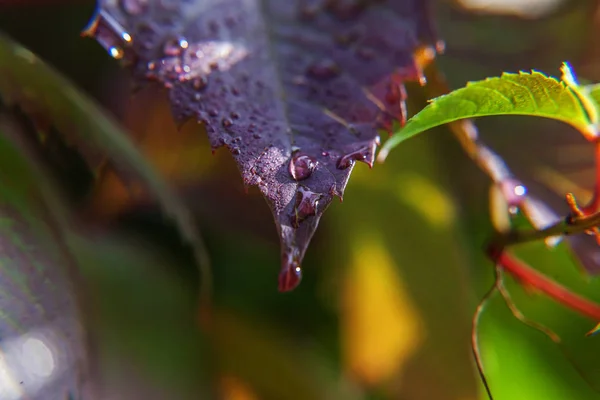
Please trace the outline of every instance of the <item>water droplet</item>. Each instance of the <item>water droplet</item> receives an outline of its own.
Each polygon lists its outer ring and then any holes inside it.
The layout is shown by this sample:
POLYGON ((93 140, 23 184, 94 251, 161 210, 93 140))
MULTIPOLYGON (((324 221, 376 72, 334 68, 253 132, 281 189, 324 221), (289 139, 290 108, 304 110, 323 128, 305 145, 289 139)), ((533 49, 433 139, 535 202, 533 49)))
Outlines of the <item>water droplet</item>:
POLYGON ((312 78, 320 80, 329 80, 334 78, 340 74, 340 68, 331 60, 323 60, 308 67, 307 71, 307 75, 312 78))
POLYGON ((261 139, 261 135, 257 133, 254 133, 253 136, 254 139, 261 139))
POLYGON ((166 41, 163 47, 163 51, 165 55, 174 57, 180 55, 183 50, 188 48, 189 44, 187 40, 181 36, 177 38, 171 39, 166 41))
POLYGON ((527 193, 526 187, 519 181, 515 179, 504 179, 500 184, 500 188, 503 195, 506 200, 509 207, 519 207, 523 201, 527 193))
POLYGON ((365 146, 353 152, 344 155, 338 159, 337 166, 338 169, 345 169, 353 165, 355 161, 361 161, 366 162, 367 156, 370 154, 369 147, 365 146))
POLYGON ((233 119, 238 119, 240 118, 240 114, 234 111, 230 112, 230 117, 233 119))
POLYGON ((242 140, 241 136, 238 136, 232 139, 232 143, 236 144, 240 144, 242 141, 242 140))
POLYGON ((235 147, 231 148, 231 153, 234 155, 239 155, 241 152, 239 148, 240 147, 235 147))
POLYGON ((193 85, 194 89, 198 90, 202 90, 206 88, 208 81, 206 77, 202 76, 199 77, 193 80, 193 85))
POLYGON ((316 215, 319 200, 323 195, 316 193, 301 185, 298 188, 296 196, 296 201, 293 214, 291 218, 291 223, 294 228, 298 228, 299 224, 308 217, 316 215))
POLYGON ((310 176, 315 169, 317 165, 317 161, 313 158, 305 154, 301 154, 300 152, 295 152, 292 156, 289 165, 289 170, 290 174, 294 180, 298 181, 306 179, 310 176))
POLYGON ((280 272, 278 282, 278 290, 281 292, 287 292, 296 288, 302 279, 302 270, 299 261, 299 255, 297 249, 293 249, 292 251, 288 251, 283 255, 281 271, 280 272))
POLYGON ((200 93, 196 93, 194 94, 194 98, 196 101, 200 101, 202 97, 200 93))
POLYGON ((329 156, 329 152, 325 151, 322 151, 321 155, 325 157, 329 156))
POLYGON ((217 115, 219 114, 217 110, 213 108, 212 108, 208 110, 208 114, 213 117, 219 116, 217 115))
POLYGON ((123 49, 119 48, 121 47, 111 46, 108 51, 111 56, 116 59, 120 59, 123 57, 124 53, 123 49))
POLYGON ((379 135, 377 135, 376 137, 375 135, 374 141, 377 146, 380 146, 381 144, 381 139, 379 135))
POLYGON ((233 124, 233 123, 230 119, 226 118, 223 118, 221 122, 221 123, 223 127, 228 128, 232 126, 233 124))
POLYGON ((231 93, 236 96, 239 96, 240 92, 238 88, 237 90, 237 87, 233 86, 235 87, 231 87, 231 93))
POLYGON ((130 34, 126 32, 122 32, 121 35, 122 39, 126 42, 131 42, 132 40, 132 38, 130 34))
POLYGON ((148 0, 121 0, 121 6, 124 11, 130 15, 134 16, 142 13, 146 11, 148 3, 148 0))

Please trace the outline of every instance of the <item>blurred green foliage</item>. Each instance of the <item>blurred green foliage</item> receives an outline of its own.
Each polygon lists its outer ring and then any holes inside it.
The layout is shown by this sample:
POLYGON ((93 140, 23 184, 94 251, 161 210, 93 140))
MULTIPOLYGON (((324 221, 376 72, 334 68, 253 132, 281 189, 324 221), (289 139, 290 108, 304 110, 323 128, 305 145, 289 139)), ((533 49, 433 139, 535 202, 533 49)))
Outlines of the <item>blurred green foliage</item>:
MULTIPOLYGON (((94 9, 91 0, 66 4, 36 4, 0 6, 0 29, 49 62, 123 124, 152 164, 167 176, 191 208, 204 235, 212 261, 214 278, 214 314, 205 322, 196 310, 197 274, 192 252, 152 199, 143 190, 130 197, 100 164, 91 173, 92 184, 68 186, 70 217, 78 229, 69 230, 65 240, 83 274, 90 309, 85 319, 98 346, 91 355, 100 361, 104 390, 115 399, 358 399, 459 400, 484 398, 470 354, 470 318, 479 299, 493 283, 493 268, 481 250, 491 234, 487 201, 489 183, 443 127, 401 145, 391 153, 387 162, 371 171, 357 166, 342 204, 331 205, 304 261, 304 281, 294 293, 278 294, 275 280, 279 262, 278 239, 266 205, 253 189, 246 195, 231 159, 221 151, 212 157, 200 128, 185 126, 178 132, 158 92, 149 104, 143 93, 130 99, 127 75, 94 41, 78 37, 94 9), (189 134, 204 138, 195 145, 199 163, 171 155, 190 142, 177 141, 189 134), (180 178, 185 164, 187 179, 180 178)), ((581 375, 593 382, 600 380, 600 371, 595 356, 600 348, 598 337, 583 336, 594 324, 542 296, 529 294, 507 277, 507 284, 516 305, 528 316, 562 335, 564 352, 547 337, 516 320, 497 295, 486 308, 479 331, 485 370, 496 400, 545 399, 572 400, 600 398, 581 375)), ((600 72, 593 58, 596 1, 572 0, 538 20, 471 12, 450 1, 436 2, 436 16, 448 50, 439 62, 453 88, 506 71, 534 69, 550 72, 567 59, 591 81, 600 81, 600 72)), ((517 254, 533 266, 580 293, 600 301, 597 281, 582 274, 563 245, 552 251, 537 243, 520 247, 517 254)), ((543 128, 511 119, 480 124, 482 132, 498 141, 509 163, 529 145, 508 131, 530 136, 539 144, 543 128)), ((410 107, 413 114, 425 105, 421 89, 410 87, 410 107)), ((0 177, 12 176, 13 160, 0 158, 0 177)), ((39 392, 30 398, 55 400, 48 392, 39 392)), ((69 181, 71 175, 64 172, 53 178, 69 181)), ((71 160, 54 148, 64 162, 71 160)))

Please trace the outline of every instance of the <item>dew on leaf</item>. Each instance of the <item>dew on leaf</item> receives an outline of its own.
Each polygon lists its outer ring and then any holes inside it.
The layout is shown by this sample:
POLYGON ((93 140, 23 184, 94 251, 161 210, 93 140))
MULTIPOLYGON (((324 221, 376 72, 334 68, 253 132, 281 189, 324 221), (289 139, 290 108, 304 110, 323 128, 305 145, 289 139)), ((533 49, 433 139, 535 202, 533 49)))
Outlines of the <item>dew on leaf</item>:
POLYGON ((193 85, 194 89, 198 90, 202 90, 206 88, 208 81, 206 77, 202 76, 200 76, 193 80, 193 85))
POLYGON ((304 186, 300 185, 298 188, 296 195, 296 200, 293 214, 291 218, 291 222, 293 227, 297 228, 301 222, 307 218, 307 217, 316 215, 319 199, 323 196, 320 194, 312 191, 304 186))
POLYGON ((338 159, 337 166, 338 169, 345 169, 353 165, 355 161, 361 161, 365 162, 369 154, 370 149, 366 146, 360 148, 353 152, 348 153, 342 156, 338 159))
POLYGON ((231 149, 231 153, 235 155, 239 155, 241 152, 239 147, 234 147, 232 148, 231 149))
POLYGON ((174 57, 181 55, 182 51, 188 48, 189 44, 186 39, 182 37, 170 39, 165 42, 163 47, 163 51, 165 55, 174 57))
POLYGON ((121 48, 114 46, 108 49, 110 56, 116 59, 120 59, 123 57, 124 53, 124 52, 121 48))
POLYGON ((298 151, 293 154, 289 164, 289 170, 290 174, 294 180, 298 181, 306 179, 312 174, 317 165, 317 161, 313 157, 303 154, 298 151))
POLYGON ((226 118, 223 118, 221 122, 223 127, 228 128, 232 126, 233 124, 233 123, 230 119, 226 118))
POLYGON ((238 119, 240 118, 240 114, 234 111, 230 112, 230 117, 233 119, 238 119))
POLYGON ((217 110, 213 108, 212 108, 208 110, 208 114, 213 117, 218 116, 218 110, 217 110))
POLYGON ((519 207, 522 203, 525 198, 527 191, 526 187, 518 180, 514 179, 504 179, 500 184, 500 188, 501 192, 507 203, 509 207, 519 207))

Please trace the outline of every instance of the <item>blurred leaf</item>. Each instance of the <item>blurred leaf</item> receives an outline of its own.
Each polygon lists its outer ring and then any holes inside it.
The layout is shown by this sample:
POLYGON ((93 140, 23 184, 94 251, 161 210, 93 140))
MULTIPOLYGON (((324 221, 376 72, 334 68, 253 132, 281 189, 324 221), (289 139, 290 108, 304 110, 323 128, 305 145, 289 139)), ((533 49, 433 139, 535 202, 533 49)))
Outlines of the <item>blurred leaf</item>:
POLYGON ((212 359, 208 350, 208 336, 200 330, 197 321, 197 305, 194 287, 179 275, 180 263, 159 245, 109 231, 73 234, 68 237, 68 243, 80 265, 82 273, 88 284, 94 308, 91 323, 93 327, 103 374, 103 394, 108 398, 118 400, 139 400, 190 399, 207 398, 212 359))
POLYGON ((468 83, 466 87, 454 91, 446 95, 433 99, 429 105, 410 119, 403 128, 384 144, 381 153, 383 158, 393 148, 401 142, 419 133, 437 126, 462 119, 498 115, 527 115, 555 119, 570 124, 585 134, 595 135, 594 125, 597 121, 597 110, 587 109, 583 103, 584 95, 572 86, 536 71, 529 73, 521 72, 517 74, 505 73, 499 78, 490 78, 480 81, 468 83))
POLYGON ((250 1, 173 1, 167 4, 157 1, 121 5, 112 1, 99 0, 100 10, 89 31, 115 58, 122 58, 131 68, 137 81, 155 80, 169 89, 173 112, 178 123, 193 118, 205 124, 212 148, 227 146, 236 160, 245 184, 258 186, 272 209, 282 244, 282 268, 279 285, 281 291, 293 289, 301 280, 300 264, 322 214, 335 196, 341 197, 355 161, 372 164, 378 140, 378 129, 390 129, 392 120, 403 119, 404 80, 419 80, 421 72, 411 53, 421 44, 435 41, 428 17, 428 1, 415 0, 354 2, 250 1))
POLYGON ((308 399, 348 399, 353 398, 340 391, 335 382, 328 381, 320 372, 321 367, 310 362, 310 348, 303 348, 303 343, 295 343, 287 338, 279 331, 222 309, 215 313, 214 327, 216 352, 223 371, 239 378, 253 388, 259 398, 299 400, 308 399))
POLYGON ((28 158, 28 153, 23 151, 16 138, 23 133, 15 120, 0 113, 0 398, 7 400, 29 399, 34 400, 63 400, 70 396, 77 399, 93 399, 91 365, 95 360, 89 360, 88 344, 80 312, 81 302, 80 291, 85 290, 80 284, 72 257, 63 238, 62 221, 65 212, 48 191, 49 183, 39 169, 28 158))
MULTIPOLYGON (((334 224, 331 230, 334 237, 327 248, 331 255, 326 270, 335 275, 330 279, 336 284, 327 291, 340 299, 342 337, 345 342, 343 360, 347 362, 357 361, 358 355, 364 356, 364 368, 371 367, 367 373, 385 380, 372 389, 382 392, 381 398, 431 399, 448 400, 474 399, 477 394, 477 385, 473 372, 469 340, 469 315, 468 311, 470 285, 465 268, 467 261, 460 230, 457 206, 448 192, 445 171, 441 169, 437 149, 447 148, 436 137, 424 135, 401 146, 374 175, 364 168, 356 170, 354 183, 348 187, 350 194, 341 206, 333 207, 334 224), (391 353, 380 356, 378 364, 374 354, 367 358, 366 345, 375 346, 377 335, 381 338, 377 354, 385 348, 391 353), (351 318, 358 318, 374 326, 357 328, 351 318), (354 282, 357 292, 349 294, 347 282, 354 282), (351 343, 358 348, 349 348, 351 338, 357 339, 351 343), (350 304, 359 309, 354 311, 346 307, 350 304)), ((357 365, 347 364, 346 368, 351 372, 357 365)))
POLYGON ((221 384, 223 400, 256 400, 258 399, 254 394, 250 388, 241 381, 231 376, 226 376, 221 379, 221 384))
POLYGON ((40 122, 45 122, 55 126, 58 130, 83 148, 94 147, 107 155, 120 171, 128 171, 137 176, 160 201, 167 213, 174 218, 186 239, 195 246, 197 254, 204 253, 195 228, 186 209, 172 192, 169 187, 156 173, 114 121, 107 116, 88 98, 75 89, 70 83, 29 51, 15 43, 5 36, 0 34, 0 94, 4 101, 17 104, 40 122))
MULTIPOLYGON (((178 129, 171 114, 166 92, 155 87, 147 87, 135 93, 127 104, 123 124, 127 129, 129 136, 146 159, 159 173, 167 179, 172 187, 178 189, 196 188, 206 174, 214 167, 218 158, 214 156, 198 156, 209 149, 208 141, 203 134, 203 126, 196 124, 186 124, 178 129)), ((113 215, 123 211, 142 201, 147 201, 148 193, 133 190, 132 184, 128 185, 110 164, 104 164, 100 170, 91 207, 96 215, 104 216, 113 215)))
POLYGON ((368 385, 377 386, 388 380, 404 368, 411 357, 416 354, 423 341, 423 324, 413 303, 398 277, 394 262, 375 233, 362 231, 365 237, 352 245, 352 260, 344 283, 342 311, 342 334, 347 368, 360 381, 368 385))

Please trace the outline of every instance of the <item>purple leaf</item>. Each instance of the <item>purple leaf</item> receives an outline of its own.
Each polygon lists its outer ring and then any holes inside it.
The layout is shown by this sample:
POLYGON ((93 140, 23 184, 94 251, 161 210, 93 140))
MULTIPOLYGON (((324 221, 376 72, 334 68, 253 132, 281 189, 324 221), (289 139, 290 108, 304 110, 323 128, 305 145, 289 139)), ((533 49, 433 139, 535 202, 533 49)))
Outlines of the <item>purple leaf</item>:
POLYGON ((341 199, 355 161, 362 161, 372 166, 380 129, 389 130, 393 121, 404 119, 404 80, 421 80, 422 74, 412 54, 419 45, 432 43, 436 40, 428 19, 428 2, 421 0, 318 0, 195 0, 100 0, 100 8, 88 31, 116 58, 121 58, 132 70, 137 82, 156 81, 169 88, 174 117, 180 124, 192 117, 205 124, 213 150, 226 145, 237 162, 245 185, 257 185, 272 209, 282 244, 282 263, 279 285, 281 292, 293 289, 301 279, 300 263, 321 216, 336 195, 341 199))

